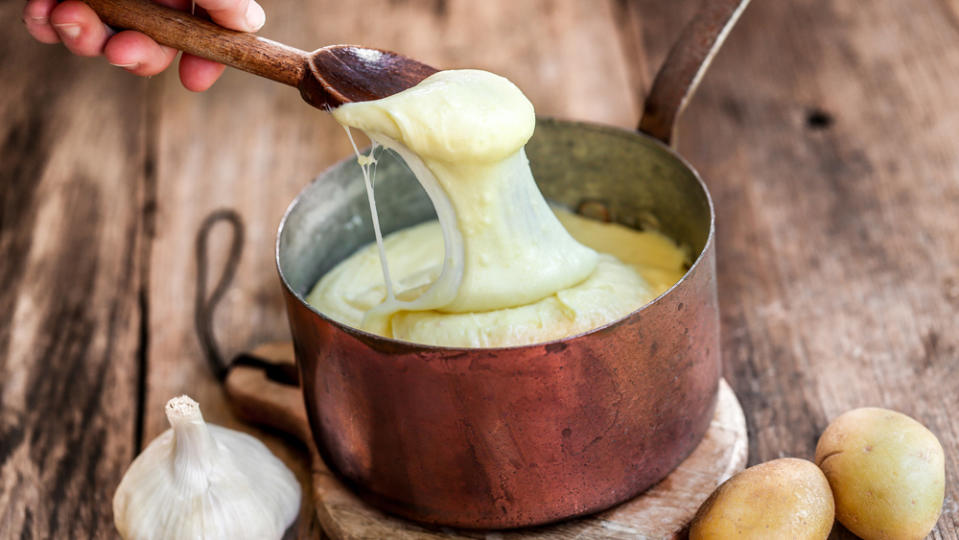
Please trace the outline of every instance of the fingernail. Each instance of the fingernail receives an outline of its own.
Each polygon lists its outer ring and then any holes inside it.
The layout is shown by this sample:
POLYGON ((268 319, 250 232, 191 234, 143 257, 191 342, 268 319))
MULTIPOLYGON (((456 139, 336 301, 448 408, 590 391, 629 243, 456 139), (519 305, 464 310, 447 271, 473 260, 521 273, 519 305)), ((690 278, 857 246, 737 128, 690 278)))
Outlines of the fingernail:
POLYGON ((134 63, 126 64, 121 64, 111 63, 112 66, 119 67, 124 69, 131 70, 137 68, 139 65, 138 61, 134 63))
POLYGON ((59 34, 63 35, 70 39, 75 39, 79 36, 81 32, 81 28, 78 24, 70 23, 64 24, 55 24, 53 25, 59 34))
POLYGON ((30 16, 25 19, 26 20, 35 24, 45 24, 49 21, 46 17, 34 16, 30 16))
POLYGON ((265 24, 266 17, 264 9, 256 2, 252 0, 250 0, 245 14, 245 18, 251 32, 258 30, 265 24))

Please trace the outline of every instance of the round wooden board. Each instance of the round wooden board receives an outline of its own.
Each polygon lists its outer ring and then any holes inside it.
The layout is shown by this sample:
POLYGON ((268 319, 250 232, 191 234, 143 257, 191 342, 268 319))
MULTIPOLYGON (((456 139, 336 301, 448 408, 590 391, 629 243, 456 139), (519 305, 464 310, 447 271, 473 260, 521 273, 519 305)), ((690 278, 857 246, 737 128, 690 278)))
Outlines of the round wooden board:
POLYGON ((721 384, 715 416, 702 442, 686 460, 665 479, 638 497, 598 514, 551 525, 518 530, 490 532, 427 528, 401 518, 388 515, 368 505, 343 486, 315 454, 313 476, 316 511, 325 531, 335 540, 374 539, 432 540, 437 539, 546 539, 666 539, 678 537, 707 496, 722 482, 745 467, 747 459, 747 434, 744 415, 736 396, 724 379, 721 384))
MULTIPOLYGON (((317 516, 325 532, 335 540, 372 539, 422 540, 491 539, 513 540, 530 539, 550 540, 635 539, 664 539, 679 538, 700 505, 717 485, 744 468, 747 460, 748 441, 744 415, 736 396, 725 380, 721 380, 715 416, 702 442, 669 476, 636 498, 600 513, 551 525, 506 531, 479 531, 426 527, 382 512, 364 502, 344 486, 326 466, 313 445, 299 388, 278 383, 268 378, 262 368, 241 365, 232 369, 226 380, 226 388, 237 414, 248 421, 267 424, 295 435, 308 445, 312 461, 313 493, 317 516)), ((290 343, 262 345, 251 353, 260 361, 292 367, 293 351, 290 343)))

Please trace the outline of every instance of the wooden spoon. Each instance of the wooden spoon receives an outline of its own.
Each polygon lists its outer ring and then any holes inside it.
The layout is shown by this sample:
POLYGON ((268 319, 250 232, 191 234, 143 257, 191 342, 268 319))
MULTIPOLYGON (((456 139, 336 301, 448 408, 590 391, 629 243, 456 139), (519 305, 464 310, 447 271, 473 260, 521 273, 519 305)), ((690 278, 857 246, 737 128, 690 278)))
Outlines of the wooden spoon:
POLYGON ((114 27, 139 31, 149 36, 159 43, 191 54, 218 62, 298 88, 304 100, 317 108, 330 109, 349 102, 373 100, 389 96, 413 86, 438 70, 393 52, 350 45, 330 45, 310 53, 251 34, 227 29, 184 12, 155 4, 149 0, 82 0, 97 13, 102 21, 114 27))

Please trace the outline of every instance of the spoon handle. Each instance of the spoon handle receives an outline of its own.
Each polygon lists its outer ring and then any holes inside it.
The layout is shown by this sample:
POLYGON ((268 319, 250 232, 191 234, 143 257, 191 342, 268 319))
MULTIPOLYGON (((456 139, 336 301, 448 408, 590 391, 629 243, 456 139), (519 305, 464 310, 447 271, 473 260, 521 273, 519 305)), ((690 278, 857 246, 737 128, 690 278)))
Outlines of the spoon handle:
POLYGON ((295 87, 299 85, 307 69, 308 54, 304 51, 248 33, 226 29, 206 20, 195 17, 187 13, 153 3, 149 0, 82 0, 99 15, 102 21, 114 27, 139 31, 149 36, 161 44, 201 57, 228 65, 247 72, 295 87))

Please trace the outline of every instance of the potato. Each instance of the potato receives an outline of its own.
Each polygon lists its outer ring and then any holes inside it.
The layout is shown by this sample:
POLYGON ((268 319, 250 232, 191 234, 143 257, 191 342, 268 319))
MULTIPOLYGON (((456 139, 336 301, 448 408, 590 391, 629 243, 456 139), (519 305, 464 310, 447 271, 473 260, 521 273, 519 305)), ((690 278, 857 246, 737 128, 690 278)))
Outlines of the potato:
POLYGON ((834 521, 834 503, 828 482, 818 467, 806 460, 791 458, 782 458, 757 465, 742 471, 719 486, 701 506, 690 527, 689 540, 714 539, 827 539, 834 521))
POLYGON ((815 460, 826 475, 834 494, 837 519, 851 531, 867 540, 899 540, 924 538, 937 522, 944 498, 945 478, 943 448, 935 436, 921 424, 904 414, 880 408, 860 408, 841 415, 830 424, 820 438, 816 449, 815 460))

